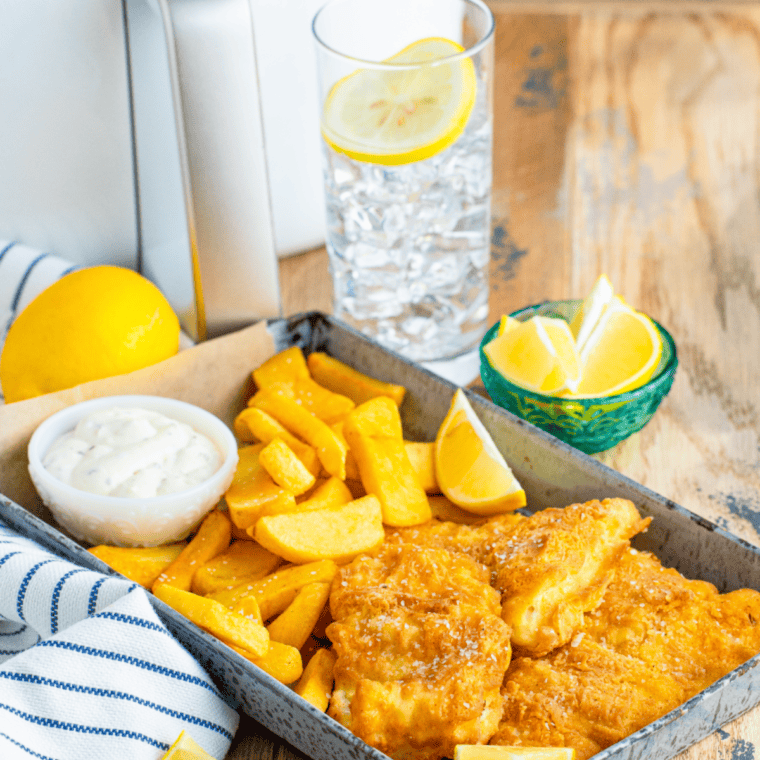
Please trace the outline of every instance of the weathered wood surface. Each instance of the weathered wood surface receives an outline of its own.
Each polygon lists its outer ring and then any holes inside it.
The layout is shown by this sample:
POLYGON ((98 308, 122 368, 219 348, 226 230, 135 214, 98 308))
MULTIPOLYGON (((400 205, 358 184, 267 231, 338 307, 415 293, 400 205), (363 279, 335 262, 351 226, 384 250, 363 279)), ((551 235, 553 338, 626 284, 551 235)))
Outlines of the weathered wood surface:
MULTIPOLYGON (((607 273, 617 289, 633 305, 651 314, 673 333, 681 360, 673 389, 647 428, 598 458, 610 466, 759 546, 760 540, 760 4, 689 2, 543 2, 490 0, 497 17, 495 89, 495 175, 491 315, 495 321, 502 313, 547 299, 583 296, 601 271, 607 273)), ((324 249, 281 261, 281 282, 285 314, 312 309, 330 311, 331 290, 324 249)), ((760 709, 755 709, 679 756, 679 760, 750 760, 760 756, 760 709)), ((239 760, 300 757, 246 718, 230 757, 239 760)))

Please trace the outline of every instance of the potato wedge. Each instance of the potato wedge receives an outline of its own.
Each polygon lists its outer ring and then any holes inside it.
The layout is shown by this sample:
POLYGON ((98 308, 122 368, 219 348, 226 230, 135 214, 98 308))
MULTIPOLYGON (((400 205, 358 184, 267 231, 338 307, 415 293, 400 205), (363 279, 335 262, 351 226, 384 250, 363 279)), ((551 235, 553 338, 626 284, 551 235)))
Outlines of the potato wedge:
POLYGON ((155 596, 197 625, 226 643, 241 647, 258 657, 265 655, 269 645, 269 634, 265 627, 258 623, 231 611, 219 602, 164 584, 154 584, 153 591, 155 596))
POLYGON ((274 678, 284 684, 291 684, 298 680, 303 672, 302 658, 300 652, 293 647, 274 641, 270 641, 268 652, 259 658, 244 649, 232 645, 233 649, 246 659, 255 664, 274 678))
POLYGON ((404 441, 404 447, 413 469, 424 491, 428 494, 441 494, 437 481, 435 470, 435 442, 420 442, 404 441))
POLYGON ((314 485, 316 478, 307 469, 284 440, 278 436, 264 446, 259 455, 259 462, 276 484, 297 496, 304 494, 314 485))
POLYGON ((389 396, 397 406, 401 406, 406 390, 403 386, 381 381, 362 373, 337 359, 321 352, 312 352, 307 358, 307 367, 313 379, 322 386, 351 399, 358 405, 378 396, 389 396))
POLYGON ((361 404, 345 420, 343 431, 352 453, 357 463, 362 483, 367 493, 375 495, 379 500, 382 507, 382 519, 385 524, 396 527, 420 524, 429 520, 431 515, 427 497, 412 466, 403 441, 401 420, 397 406, 389 397, 381 396, 361 404))
POLYGON ((345 480, 345 465, 347 446, 326 423, 292 399, 282 394, 267 390, 260 390, 254 395, 249 403, 273 416, 292 433, 313 446, 324 468, 329 474, 345 480))
POLYGON ((298 682, 294 687, 295 692, 323 712, 327 709, 333 688, 334 680, 333 672, 337 657, 331 649, 318 648, 308 661, 298 682))
POLYGON ((372 550, 382 543, 384 536, 381 505, 376 496, 368 495, 345 504, 327 507, 323 509, 289 513, 263 517, 256 524, 254 535, 256 540, 271 551, 294 563, 300 564, 322 559, 329 559, 339 562, 347 562, 360 553, 372 550))
POLYGON ((345 467, 346 473, 345 480, 350 481, 360 481, 360 475, 356 461, 347 443, 343 430, 344 420, 331 425, 331 428, 342 442, 343 442, 347 449, 345 467))
POLYGON ((329 596, 330 584, 325 582, 307 584, 300 589, 292 603, 266 627, 272 640, 291 645, 300 650, 309 637, 325 607, 329 596))
POLYGON ((161 573, 176 559, 188 542, 180 542, 172 544, 154 547, 137 548, 102 545, 91 547, 88 551, 118 572, 149 590, 161 573))
POLYGON ((282 606, 280 611, 285 609, 300 588, 308 583, 319 582, 331 583, 338 570, 337 564, 329 559, 315 562, 282 568, 257 581, 244 583, 234 588, 214 593, 208 597, 217 601, 228 607, 233 607, 242 598, 249 595, 256 596, 264 621, 278 612, 271 612, 273 599, 277 599, 279 603, 290 594, 290 597, 282 606))
POLYGON ((353 500, 354 497, 345 482, 335 477, 331 477, 318 485, 307 497, 296 504, 296 511, 305 511, 324 508, 330 506, 345 504, 353 500))
POLYGON ((231 520, 238 528, 245 529, 254 524, 268 510, 295 508, 295 495, 277 485, 271 478, 259 461, 259 453, 264 448, 264 444, 256 444, 239 449, 239 460, 232 482, 225 495, 225 499, 231 520))
POLYGON ((152 585, 153 590, 157 584, 169 585, 189 592, 195 572, 203 565, 228 548, 231 540, 231 526, 230 521, 226 514, 214 508, 203 520, 194 536, 172 563, 161 572, 152 585))
POLYGON ((252 373, 258 389, 269 389, 278 391, 291 398, 324 421, 329 423, 342 419, 354 408, 355 404, 350 398, 332 391, 314 381, 308 369, 303 353, 299 347, 293 346, 273 356, 252 373))
POLYGON ((254 596, 248 596, 242 598, 232 609, 231 611, 242 616, 250 619, 262 625, 265 624, 258 604, 254 596))
POLYGON ((264 577, 273 571, 282 562, 281 558, 273 554, 247 536, 248 540, 234 542, 225 550, 199 568, 193 577, 190 591, 197 594, 205 595, 236 586, 246 581, 253 581, 264 577))
POLYGON ((235 433, 241 441, 248 442, 254 441, 266 444, 278 437, 285 441, 308 470, 316 477, 321 471, 322 467, 316 452, 313 447, 297 438, 274 418, 262 410, 255 407, 249 407, 241 412, 235 419, 234 424, 235 433))

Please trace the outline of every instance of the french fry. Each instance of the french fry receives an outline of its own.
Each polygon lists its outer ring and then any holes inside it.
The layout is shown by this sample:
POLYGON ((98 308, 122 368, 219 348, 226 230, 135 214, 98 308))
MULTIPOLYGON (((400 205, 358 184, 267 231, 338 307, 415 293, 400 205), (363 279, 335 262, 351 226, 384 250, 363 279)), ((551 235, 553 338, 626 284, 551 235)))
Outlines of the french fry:
POLYGON ((339 438, 343 442, 347 449, 345 466, 346 470, 345 480, 360 481, 360 475, 356 461, 347 443, 343 430, 344 420, 331 425, 331 428, 339 438))
POLYGON ((300 652, 291 646, 270 640, 269 648, 265 655, 257 657, 243 649, 233 646, 231 647, 242 656, 259 667, 281 683, 290 684, 298 680, 303 672, 302 658, 300 652))
POLYGON ((296 507, 296 511, 305 511, 324 508, 330 506, 345 504, 353 500, 354 497, 345 482, 335 477, 331 477, 318 485, 307 498, 297 503, 296 507))
POLYGON ((380 545, 384 539, 381 504, 376 496, 368 495, 348 503, 302 512, 294 512, 263 517, 256 523, 254 537, 259 543, 288 561, 300 564, 322 559, 329 559, 339 562, 346 562, 363 552, 370 551, 380 545))
POLYGON ((254 596, 248 596, 243 598, 232 608, 232 612, 239 614, 256 622, 262 625, 265 623, 261 613, 260 608, 254 596))
POLYGON ((389 396, 398 407, 402 404, 406 389, 402 386, 381 381, 360 372, 346 364, 322 352, 313 352, 306 358, 307 366, 312 378, 321 385, 330 390, 350 398, 358 405, 378 396, 389 396))
POLYGON ((329 595, 330 583, 308 583, 300 589, 291 604, 267 626, 271 640, 290 645, 300 650, 309 637, 327 602, 329 595))
POLYGON ((288 430, 269 414, 255 407, 248 407, 237 416, 234 422, 234 428, 239 440, 246 442, 256 441, 266 444, 279 437, 289 446, 304 465, 316 478, 321 471, 322 467, 316 452, 313 447, 294 436, 288 430))
POLYGON ((350 398, 332 391, 314 381, 308 369, 303 353, 299 347, 293 346, 273 356, 252 373, 258 388, 268 388, 282 393, 295 401, 324 421, 329 423, 342 419, 354 408, 355 404, 350 398))
POLYGON ((405 441, 404 446, 413 469, 424 491, 428 494, 440 494, 441 492, 437 480, 435 470, 435 443, 405 441))
POLYGON ((264 446, 259 455, 259 462, 275 483, 297 496, 304 494, 314 485, 316 479, 312 473, 308 471, 292 450, 282 438, 277 437, 264 446))
POLYGON ((328 560, 324 560, 305 564, 282 568, 257 581, 244 583, 234 588, 214 593, 207 597, 220 602, 228 607, 233 607, 242 598, 249 595, 254 595, 260 607, 263 619, 267 620, 274 612, 268 615, 270 600, 276 598, 283 592, 292 593, 290 599, 283 605, 282 610, 290 603, 298 590, 308 583, 319 582, 331 583, 337 573, 338 567, 335 562, 328 560))
POLYGON ((418 480, 407 454, 403 439, 402 426, 398 408, 389 397, 379 396, 358 406, 344 421, 343 431, 357 464, 366 493, 376 495, 382 507, 382 519, 385 524, 396 527, 420 524, 429 520, 431 515, 427 497, 418 480))
POLYGON ((229 610, 219 602, 164 584, 158 584, 152 589, 155 596, 194 623, 226 643, 240 647, 257 657, 265 655, 269 646, 269 634, 264 626, 229 610))
POLYGON ((239 459, 232 482, 225 495, 230 518, 238 528, 245 529, 253 525, 268 510, 295 508, 295 495, 277 485, 259 462, 259 453, 264 448, 264 444, 256 444, 239 449, 239 459))
POLYGON ((187 542, 176 543, 154 547, 137 548, 102 545, 91 547, 88 551, 121 574, 148 589, 163 571, 176 559, 187 544, 187 542))
POLYGON ((261 546, 246 535, 247 540, 234 542, 225 550, 199 568, 194 575, 190 591, 204 596, 223 589, 231 588, 244 582, 257 580, 269 574, 282 562, 281 558, 261 546))
POLYGON ((228 548, 231 540, 231 526, 230 521, 226 514, 214 508, 203 520, 194 536, 170 565, 161 572, 152 585, 154 592, 157 585, 168 585, 189 592, 195 572, 203 565, 228 548))
POLYGON ((251 405, 268 413, 294 434, 314 447, 324 468, 329 474, 345 480, 346 445, 327 424, 295 401, 282 394, 267 390, 259 390, 250 401, 251 405))
POLYGON ((327 709, 332 692, 334 680, 333 672, 337 657, 332 650, 325 648, 318 648, 307 663, 300 678, 294 688, 295 692, 323 712, 327 709))

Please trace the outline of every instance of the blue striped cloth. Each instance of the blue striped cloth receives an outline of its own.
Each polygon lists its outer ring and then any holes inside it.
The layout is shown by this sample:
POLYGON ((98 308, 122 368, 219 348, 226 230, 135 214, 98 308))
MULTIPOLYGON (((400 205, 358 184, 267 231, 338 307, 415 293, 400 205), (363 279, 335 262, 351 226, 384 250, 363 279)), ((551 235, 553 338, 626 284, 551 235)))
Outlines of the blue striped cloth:
POLYGON ((167 630, 156 615, 143 588, 134 583, 81 568, 50 553, 0 522, 0 759, 5 760, 99 760, 108 759, 158 760, 184 729, 210 754, 219 760, 227 754, 240 716, 224 700, 204 670, 167 630))
POLYGON ((0 353, 11 323, 24 307, 45 288, 61 277, 79 266, 57 256, 16 242, 0 239, 0 353))

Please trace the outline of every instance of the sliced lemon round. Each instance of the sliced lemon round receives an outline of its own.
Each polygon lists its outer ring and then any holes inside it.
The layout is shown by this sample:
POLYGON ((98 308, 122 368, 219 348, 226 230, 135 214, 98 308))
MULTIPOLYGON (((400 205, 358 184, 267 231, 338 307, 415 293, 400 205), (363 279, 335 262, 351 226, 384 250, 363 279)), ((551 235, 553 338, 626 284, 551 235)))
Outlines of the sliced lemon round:
POLYGON ((616 395, 632 390, 646 383, 652 376, 659 363, 662 351, 662 342, 658 331, 651 319, 645 315, 636 311, 621 300, 610 305, 604 312, 589 336, 580 354, 582 371, 582 377, 574 395, 578 397, 592 397, 616 395))
POLYGON ((575 760, 576 754, 574 748, 564 747, 526 747, 491 745, 457 745, 455 749, 454 760, 575 760))
POLYGON ((474 66, 471 58, 463 57, 448 61, 444 59, 464 51, 463 46, 444 38, 427 38, 413 43, 382 63, 395 64, 394 68, 360 69, 336 83, 326 99, 322 119, 322 135, 331 147, 358 161, 389 165, 398 165, 426 159, 452 145, 463 132, 474 105, 477 85, 474 66))
POLYGON ((178 737, 161 759, 162 760, 214 760, 213 756, 209 754, 198 745, 186 731, 182 731, 178 737))
POLYGON ((438 431, 435 443, 435 465, 437 481, 444 495, 456 505, 470 512, 480 515, 491 515, 510 511, 526 505, 525 492, 486 429, 476 415, 462 390, 458 389, 454 395, 449 410, 438 431))
POLYGON ((591 332, 599 320, 602 314, 610 304, 615 295, 613 286, 606 274, 601 274, 594 284, 569 324, 579 350, 583 347, 591 332))
POLYGON ((567 389, 574 393, 580 381, 580 358, 569 325, 565 320, 535 315, 524 322, 505 330, 484 347, 485 353, 493 367, 507 379, 515 384, 535 392, 551 395, 567 389))

